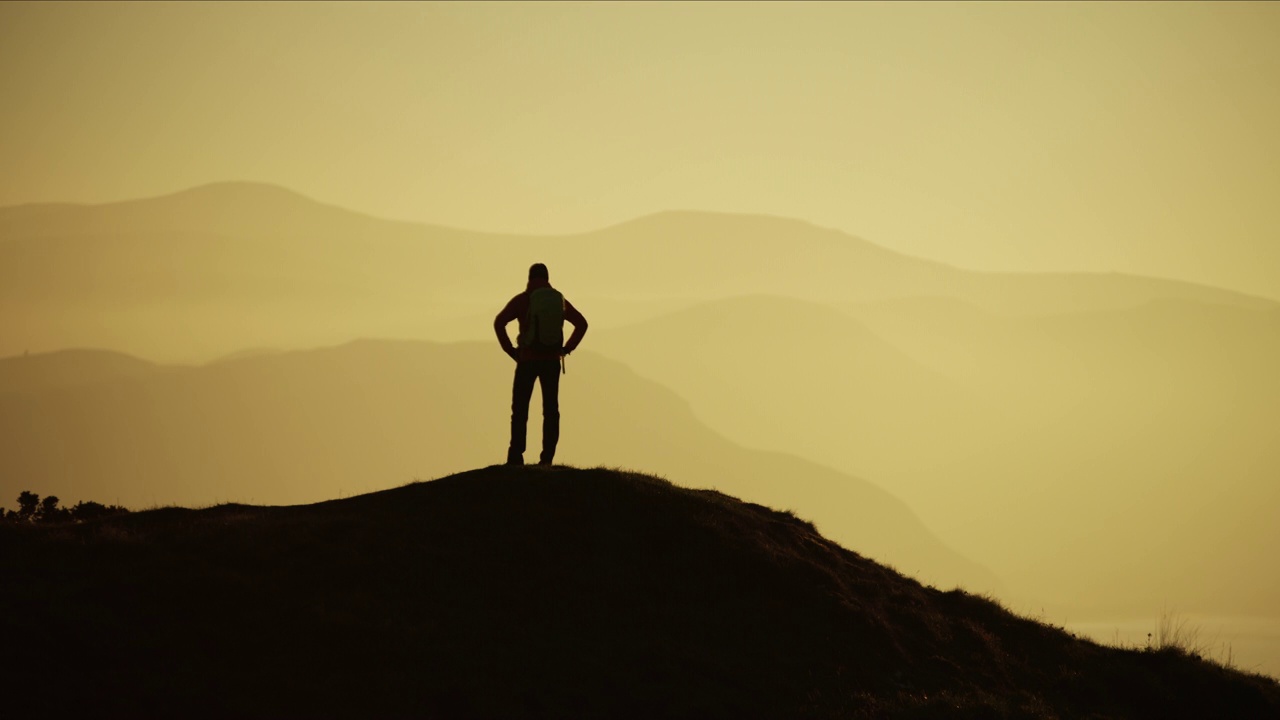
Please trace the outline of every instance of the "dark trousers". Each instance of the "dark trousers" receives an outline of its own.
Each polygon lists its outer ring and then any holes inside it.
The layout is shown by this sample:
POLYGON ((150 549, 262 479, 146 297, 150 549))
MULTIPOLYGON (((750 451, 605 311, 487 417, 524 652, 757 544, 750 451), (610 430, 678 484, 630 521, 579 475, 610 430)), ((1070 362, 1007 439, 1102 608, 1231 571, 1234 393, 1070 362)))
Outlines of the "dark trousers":
POLYGON ((540 461, 548 465, 552 462, 558 441, 559 429, 558 389, 561 368, 559 358, 544 360, 531 360, 517 363, 514 378, 512 398, 511 439, 508 454, 508 462, 522 461, 526 443, 527 423, 532 392, 535 380, 540 382, 543 408, 543 444, 540 461))

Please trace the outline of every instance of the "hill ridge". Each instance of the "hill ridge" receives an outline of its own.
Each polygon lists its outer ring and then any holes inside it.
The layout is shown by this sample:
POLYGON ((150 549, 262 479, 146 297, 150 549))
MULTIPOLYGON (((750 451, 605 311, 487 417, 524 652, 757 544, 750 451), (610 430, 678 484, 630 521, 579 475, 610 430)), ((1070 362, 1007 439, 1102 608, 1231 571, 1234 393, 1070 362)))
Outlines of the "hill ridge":
POLYGON ((38 698, 45 710, 248 716, 613 717, 1204 717, 1277 717, 1280 691, 1274 681, 1221 668, 1176 651, 1140 652, 1106 648, 1009 613, 984 598, 925 587, 822 537, 805 520, 709 490, 681 489, 660 478, 623 470, 492 466, 370 494, 298 506, 221 505, 201 510, 159 509, 71 527, 0 527, 0 570, 9 581, 0 596, 0 631, 26 649, 23 666, 8 679, 20 688, 35 677, 77 677, 54 697, 38 698))
MULTIPOLYGON (((156 197, 102 204, 0 207, 0 298, 49 315, 30 335, 58 337, 41 346, 100 343, 89 328, 67 328, 69 309, 115 307, 125 315, 133 304, 162 303, 176 313, 188 306, 223 309, 238 302, 330 302, 336 291, 347 292, 347 305, 363 305, 363 325, 382 324, 407 299, 422 303, 458 303, 472 311, 506 289, 495 278, 459 283, 456 268, 494 266, 532 252, 583 294, 648 299, 675 297, 702 299, 758 290, 826 302, 862 302, 924 293, 958 296, 983 307, 1029 314, 1077 309, 1127 307, 1153 297, 1184 296, 1249 307, 1280 307, 1274 300, 1229 289, 1171 279, 1114 273, 997 273, 968 269, 894 250, 845 231, 774 215, 695 210, 660 211, 585 232, 529 235, 473 231, 415 221, 389 219, 319 201, 289 189, 265 183, 221 181, 156 197), (759 257, 777 258, 767 266, 759 257)), ((300 329, 274 326, 217 347, 215 355, 234 351, 236 345, 289 341, 300 329)), ((173 333, 172 323, 190 323, 163 314, 161 338, 173 333)))

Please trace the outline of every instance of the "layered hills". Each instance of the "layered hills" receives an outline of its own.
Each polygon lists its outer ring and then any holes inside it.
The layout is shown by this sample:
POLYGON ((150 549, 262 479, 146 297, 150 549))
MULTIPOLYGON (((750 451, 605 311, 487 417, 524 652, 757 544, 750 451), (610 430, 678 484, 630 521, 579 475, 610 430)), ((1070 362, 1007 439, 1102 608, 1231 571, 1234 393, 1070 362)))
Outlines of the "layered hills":
POLYGON ((951 429, 967 424, 983 401, 954 379, 928 367, 882 339, 854 317, 828 305, 774 296, 740 296, 703 304, 624 327, 604 330, 592 336, 592 347, 677 391, 708 424, 747 446, 787 451, 868 476, 967 449, 969 439, 951 429))
MULTIPOLYGON (((149 366, 152 372, 141 376, 114 354, 68 352, 13 358, 0 363, 0 388, 18 384, 3 377, 6 372, 25 383, 24 391, 0 393, 0 498, 13 498, 24 489, 69 500, 91 499, 134 507, 173 503, 206 504, 217 502, 298 503, 374 490, 420 478, 434 477, 506 457, 512 361, 489 344, 394 341, 360 341, 329 348, 248 356, 196 367, 149 366), (62 382, 63 368, 74 362, 87 375, 99 381, 71 386, 62 382)), ((948 549, 897 498, 871 482, 786 454, 748 449, 729 441, 697 420, 681 398, 614 361, 584 351, 570 357, 561 395, 562 437, 557 460, 578 464, 620 463, 804 513, 832 537, 928 582, 994 591, 999 584, 990 571, 948 549)), ((540 439, 536 396, 527 457, 536 458, 540 439)))
POLYGON ((829 303, 861 302, 924 295, 952 296, 988 309, 1021 313, 1131 307, 1156 298, 1184 298, 1253 308, 1275 305, 1251 296, 1173 281, 1114 275, 1053 274, 1025 275, 977 273, 902 255, 847 234, 788 219, 695 212, 662 213, 589 233, 567 236, 507 236, 382 220, 318 203, 277 187, 224 182, 158 198, 95 206, 47 205, 0 208, 0 320, 9 331, 0 340, 0 356, 73 347, 105 347, 163 360, 205 360, 246 347, 330 344, 361 336, 415 337, 433 323, 478 313, 491 315, 518 287, 524 268, 536 260, 548 263, 576 301, 653 304, 667 310, 674 299, 691 303, 744 294, 771 294, 829 303))
POLYGON ((1280 542, 1276 527, 1261 510, 1280 503, 1274 479, 1280 464, 1275 428, 1280 426, 1280 312, 1165 299, 1129 309, 1026 318, 1004 317, 961 308, 947 314, 921 304, 882 305, 853 313, 885 339, 952 378, 972 393, 1014 413, 1014 422, 1000 424, 999 416, 975 414, 983 422, 955 430, 972 438, 973 453, 943 458, 939 468, 901 475, 872 474, 901 494, 947 537, 1010 574, 1061 596, 1123 591, 1150 607, 1171 596, 1204 607, 1265 614, 1280 606, 1280 576, 1266 550, 1280 542), (1055 541, 1021 548, 974 535, 975 545, 961 539, 955 521, 959 507, 973 513, 1000 501, 1020 510, 992 518, 1007 536, 1040 535, 1055 541))
POLYGON ((43 387, 13 360, 0 362, 0 413, 7 432, 3 499, 22 489, 115 502, 307 501, 490 463, 505 442, 507 366, 491 345, 438 368, 434 357, 350 359, 372 346, 316 351, 305 360, 286 351, 338 345, 357 337, 492 341, 490 320, 535 260, 550 263, 553 281, 593 322, 584 351, 601 351, 619 371, 592 375, 604 358, 573 357, 564 393, 584 393, 566 407, 563 459, 577 463, 622 463, 684 478, 731 477, 745 498, 797 509, 835 537, 913 574, 931 566, 879 553, 871 538, 916 522, 846 518, 849 507, 879 508, 878 501, 813 492, 861 476, 905 503, 944 544, 995 569, 1021 607, 1075 613, 1151 615, 1167 604, 1202 614, 1274 615, 1280 604, 1280 575, 1268 549, 1277 546, 1280 398, 1280 306, 1270 300, 1175 281, 1110 274, 1008 274, 975 272, 902 255, 850 235, 783 218, 694 212, 663 213, 568 237, 496 235, 371 218, 269 186, 225 182, 159 198, 95 206, 44 205, 0 209, 0 356, 78 347, 108 348, 162 363, 106 387, 78 355, 43 387), (188 368, 256 346, 287 352, 188 368))
POLYGON ((1168 299, 1125 309, 1031 316, 992 313, 955 298, 916 298, 840 306, 756 295, 712 302, 594 335, 593 346, 679 393, 703 421, 746 446, 791 452, 879 482, 904 498, 944 540, 989 563, 1015 587, 1053 605, 1141 612, 1175 598, 1205 611, 1268 614, 1280 605, 1280 576, 1265 549, 1280 544, 1280 531, 1264 510, 1280 503, 1273 477, 1280 469, 1275 430, 1280 424, 1280 312, 1168 299))
POLYGON ((801 518, 711 491, 683 489, 649 476, 617 471, 494 467, 352 498, 291 507, 225 505, 199 510, 166 508, 74 525, 0 527, 0 632, 23 656, 5 672, 7 707, 18 714, 216 717, 318 717, 547 718, 551 717, 846 718, 929 717, 1012 718, 1272 718, 1280 716, 1280 689, 1274 680, 1222 668, 1174 648, 1127 650, 1104 647, 1010 613, 981 596, 931 590, 828 540, 801 518), (54 682, 57 692, 31 692, 54 682))

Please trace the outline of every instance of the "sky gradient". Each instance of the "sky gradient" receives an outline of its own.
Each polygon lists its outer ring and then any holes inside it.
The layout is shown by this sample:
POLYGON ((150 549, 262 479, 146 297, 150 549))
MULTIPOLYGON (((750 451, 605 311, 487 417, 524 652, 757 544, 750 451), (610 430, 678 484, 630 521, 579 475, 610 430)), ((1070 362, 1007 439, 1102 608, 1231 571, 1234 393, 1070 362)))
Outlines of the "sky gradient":
POLYGON ((1187 279, 1280 299, 1280 18, 1280 3, 1006 4, 498 4, 6 3, 0 6, 0 205, 45 201, 102 202, 157 195, 223 179, 269 182, 366 213, 474 229, 542 233, 585 231, 671 208, 787 215, 849 232, 887 247, 976 269, 1117 271, 1187 279))

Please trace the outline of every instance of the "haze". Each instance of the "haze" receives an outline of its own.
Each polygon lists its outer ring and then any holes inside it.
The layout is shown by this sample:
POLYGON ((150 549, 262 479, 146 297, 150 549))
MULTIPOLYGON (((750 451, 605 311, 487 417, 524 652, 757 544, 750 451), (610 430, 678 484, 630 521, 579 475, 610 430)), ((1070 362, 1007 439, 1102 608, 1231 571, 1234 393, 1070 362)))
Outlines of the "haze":
POLYGON ((1280 576, 1271 550, 1280 545, 1280 241, 1280 4, 816 4, 4 3, 0 10, 0 505, 24 491, 131 505, 312 502, 501 462, 512 369, 492 338, 492 319, 538 261, 592 324, 565 377, 561 463, 631 467, 795 512, 850 548, 941 586, 965 585, 1060 622, 1145 618, 1166 608, 1251 623, 1234 649, 1248 666, 1280 674, 1280 576))
POLYGON ((265 181, 380 216, 517 233, 585 231, 664 209, 704 209, 794 216, 869 238, 887 247, 976 269, 1124 271, 1199 281, 1274 297, 1280 295, 1280 203, 1280 93, 1280 8, 1271 3, 637 4, 187 3, 6 3, 0 7, 0 167, 0 203, 124 200, 225 179, 265 181))

